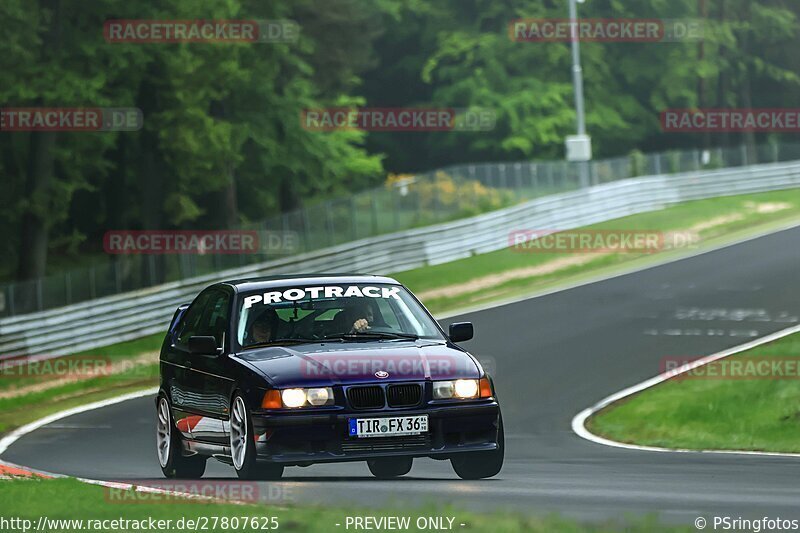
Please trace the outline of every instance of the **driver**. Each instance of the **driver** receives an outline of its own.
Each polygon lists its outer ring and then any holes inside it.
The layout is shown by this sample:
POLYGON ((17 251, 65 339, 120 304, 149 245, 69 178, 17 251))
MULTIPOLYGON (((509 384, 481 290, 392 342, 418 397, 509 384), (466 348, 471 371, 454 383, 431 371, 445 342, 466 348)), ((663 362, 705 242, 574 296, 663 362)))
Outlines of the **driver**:
POLYGON ((350 332, 363 332, 370 329, 370 324, 374 323, 374 312, 369 302, 360 302, 351 309, 352 325, 350 332))
POLYGON ((250 335, 250 344, 258 344, 272 341, 276 335, 278 322, 279 318, 275 310, 269 308, 257 317, 251 326, 250 335))

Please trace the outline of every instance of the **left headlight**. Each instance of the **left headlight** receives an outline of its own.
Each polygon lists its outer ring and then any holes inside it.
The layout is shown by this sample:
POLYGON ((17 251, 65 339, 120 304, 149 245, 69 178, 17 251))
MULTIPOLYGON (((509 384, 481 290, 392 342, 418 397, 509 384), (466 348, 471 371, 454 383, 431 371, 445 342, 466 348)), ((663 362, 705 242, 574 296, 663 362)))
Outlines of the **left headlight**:
POLYGON ((286 389, 281 391, 281 399, 284 407, 291 408, 310 407, 308 406, 316 407, 330 405, 334 404, 334 397, 332 387, 323 387, 321 388, 300 388, 286 389))
POLYGON ((487 398, 492 396, 490 384, 488 378, 485 377, 479 380, 475 379, 463 379, 448 381, 438 381, 433 383, 433 399, 466 399, 487 398))

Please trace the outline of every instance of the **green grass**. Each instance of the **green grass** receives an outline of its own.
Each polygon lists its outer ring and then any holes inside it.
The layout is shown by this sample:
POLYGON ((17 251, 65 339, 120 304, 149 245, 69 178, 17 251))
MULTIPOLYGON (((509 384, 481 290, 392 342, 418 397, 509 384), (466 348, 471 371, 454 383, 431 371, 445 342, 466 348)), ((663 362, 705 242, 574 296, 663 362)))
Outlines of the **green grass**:
MULTIPOLYGON (((36 480, 20 480, 0 481, 0 500, 7 502, 1 517, 30 520, 29 531, 34 529, 41 516, 53 520, 83 520, 86 527, 88 520, 172 520, 161 530, 172 531, 260 531, 264 517, 276 517, 279 530, 290 531, 326 532, 346 529, 346 517, 410 517, 410 531, 418 531, 414 524, 420 516, 453 517, 453 531, 529 532, 608 532, 624 530, 632 532, 693 531, 690 527, 677 528, 663 526, 652 517, 593 524, 580 523, 555 516, 540 518, 524 516, 519 513, 498 511, 482 514, 450 507, 425 506, 411 509, 386 507, 364 509, 345 507, 336 509, 314 506, 275 506, 267 504, 246 505, 188 500, 184 503, 171 498, 167 504, 146 496, 130 494, 130 498, 122 498, 119 493, 103 487, 81 483, 72 479, 36 480), (199 521, 208 528, 178 527, 179 519, 199 521), (252 518, 261 518, 256 528, 242 526, 252 518), (224 528, 222 516, 231 521, 224 528)), ((81 531, 75 524, 54 528, 51 521, 49 531, 81 531)), ((94 530, 119 531, 124 529, 108 523, 94 530)), ((138 530, 127 523, 129 531, 138 530)))
MULTIPOLYGON (((683 203, 658 211, 629 216, 587 227, 596 230, 647 230, 662 231, 685 230, 697 224, 714 218, 738 214, 742 215, 742 220, 732 221, 700 232, 700 247, 716 244, 726 239, 735 239, 771 225, 800 219, 800 188, 782 191, 716 198, 683 203), (791 208, 771 213, 759 213, 747 206, 747 202, 762 203, 781 202, 791 204, 791 208)), ((679 250, 654 254, 621 253, 601 256, 581 265, 569 267, 552 273, 528 278, 511 280, 493 287, 455 296, 424 299, 424 303, 433 312, 439 313, 521 295, 627 267, 658 261, 666 254, 677 255, 679 250)), ((508 248, 435 266, 427 266, 395 274, 395 277, 416 293, 444 286, 463 284, 481 277, 544 264, 571 254, 539 253, 521 253, 508 248)), ((520 227, 508 230, 540 229, 520 227)))
MULTIPOLYGON (((69 382, 48 389, 0 399, 0 433, 7 432, 15 428, 61 410, 158 385, 158 364, 147 364, 130 367, 122 373, 69 382)), ((143 353, 158 351, 163 339, 163 333, 135 340, 82 352, 58 359, 65 362, 80 361, 94 365, 103 365, 107 363, 117 363, 135 358, 143 353)), ((0 392, 9 392, 16 388, 29 386, 55 379, 66 377, 69 373, 48 372, 50 361, 22 369, 16 368, 7 369, 0 374, 0 392)))
POLYGON ((762 358, 780 361, 785 358, 795 364, 800 360, 800 335, 796 334, 730 357, 699 369, 692 376, 670 380, 610 406, 588 419, 587 428, 594 433, 616 441, 672 448, 746 450, 781 452, 800 452, 800 376, 766 379, 743 379, 741 372, 738 379, 724 379, 720 377, 732 363, 755 362, 762 358))

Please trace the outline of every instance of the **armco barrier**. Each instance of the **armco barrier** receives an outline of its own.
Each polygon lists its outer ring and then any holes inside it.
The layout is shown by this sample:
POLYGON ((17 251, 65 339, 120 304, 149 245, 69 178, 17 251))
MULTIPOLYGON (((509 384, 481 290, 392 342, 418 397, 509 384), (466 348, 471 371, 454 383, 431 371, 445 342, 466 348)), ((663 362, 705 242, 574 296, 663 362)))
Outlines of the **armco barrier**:
POLYGON ((176 307, 191 300, 204 287, 218 280, 267 275, 327 272, 392 273, 431 264, 438 264, 500 249, 508 246, 508 234, 512 229, 528 228, 569 229, 638 213, 656 210, 678 202, 712 197, 800 187, 800 161, 712 171, 633 178, 540 198, 512 207, 453 222, 365 239, 284 259, 239 268, 134 292, 116 295, 52 310, 0 320, 0 358, 28 355, 57 356, 106 345, 164 331, 176 307))

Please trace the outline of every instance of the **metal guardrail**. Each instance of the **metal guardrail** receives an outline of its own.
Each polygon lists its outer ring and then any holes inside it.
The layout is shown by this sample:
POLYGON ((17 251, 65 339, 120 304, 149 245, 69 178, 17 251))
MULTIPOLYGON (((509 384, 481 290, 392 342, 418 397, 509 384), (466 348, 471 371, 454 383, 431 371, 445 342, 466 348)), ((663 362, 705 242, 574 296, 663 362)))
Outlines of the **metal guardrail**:
POLYGON ((516 229, 569 229, 659 209, 674 203, 712 197, 800 187, 800 161, 732 169, 632 178, 539 198, 508 208, 452 222, 359 240, 287 258, 234 268, 181 281, 26 315, 0 319, 0 359, 25 355, 48 357, 68 354, 164 331, 176 307, 191 300, 204 287, 218 280, 251 276, 306 272, 341 272, 392 273, 428 265, 443 263, 508 247, 509 232, 516 229))
MULTIPOLYGON (((259 232, 260 250, 252 254, 107 255, 105 260, 85 267, 54 273, 41 278, 0 284, 0 318, 37 312, 193 278, 234 268, 255 268, 267 261, 323 249, 372 237, 400 232, 486 213, 526 201, 582 188, 579 176, 580 164, 563 161, 523 161, 455 165, 411 176, 394 176, 383 186, 316 203, 239 228, 259 232), (271 246, 268 236, 291 235, 291 246, 271 246)), ((595 185, 641 176, 673 174, 800 160, 800 143, 773 143, 753 146, 685 150, 646 154, 635 152, 627 156, 588 162, 589 182, 595 185)))

